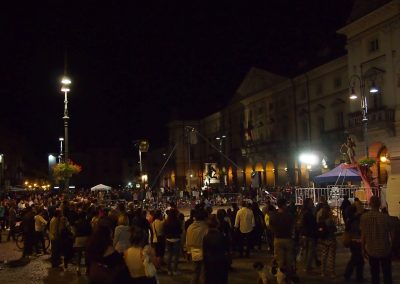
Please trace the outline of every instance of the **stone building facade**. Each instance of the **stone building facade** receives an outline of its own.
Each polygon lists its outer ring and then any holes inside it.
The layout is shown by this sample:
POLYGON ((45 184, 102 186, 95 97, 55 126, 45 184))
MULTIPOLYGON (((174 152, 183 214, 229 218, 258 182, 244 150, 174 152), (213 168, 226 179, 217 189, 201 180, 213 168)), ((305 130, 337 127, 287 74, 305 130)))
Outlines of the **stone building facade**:
POLYGON ((379 184, 387 184, 389 210, 398 214, 400 210, 400 111, 400 1, 356 1, 348 23, 337 32, 347 37, 347 54, 292 78, 287 78, 253 67, 239 86, 230 103, 221 111, 197 121, 174 121, 169 124, 169 144, 177 146, 173 157, 174 161, 165 172, 162 181, 176 187, 203 186, 207 183, 207 167, 216 170, 215 186, 273 186, 290 184, 308 186, 312 177, 340 163, 342 156, 339 149, 349 135, 355 142, 357 159, 367 155, 377 161, 372 171, 379 184), (319 156, 318 164, 312 166, 300 162, 298 158, 301 153, 310 151, 319 156), (365 132, 363 119, 361 96, 368 105, 368 124, 365 132), (348 95, 353 92, 358 95, 358 99, 350 100, 348 95), (368 91, 374 86, 380 91, 373 94, 368 91), (196 139, 190 138, 193 127, 196 131, 196 139))

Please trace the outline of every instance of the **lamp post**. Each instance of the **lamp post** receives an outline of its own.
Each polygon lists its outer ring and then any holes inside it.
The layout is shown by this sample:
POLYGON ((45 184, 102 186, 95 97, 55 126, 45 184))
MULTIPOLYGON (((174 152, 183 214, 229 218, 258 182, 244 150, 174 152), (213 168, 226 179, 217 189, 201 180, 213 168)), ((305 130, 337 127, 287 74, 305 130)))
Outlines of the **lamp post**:
POLYGON ((357 82, 359 87, 360 93, 360 100, 362 116, 363 131, 363 135, 365 143, 365 154, 368 159, 369 157, 368 132, 368 100, 366 90, 366 80, 370 78, 371 86, 368 92, 372 94, 377 94, 379 91, 375 84, 375 80, 377 73, 384 73, 384 71, 374 67, 374 68, 370 69, 365 75, 360 76, 354 73, 350 78, 349 82, 350 94, 349 98, 352 100, 356 100, 358 97, 355 90, 357 82))
MULTIPOLYGON (((63 161, 66 163, 70 162, 69 161, 69 148, 68 123, 69 119, 68 110, 68 93, 70 90, 69 85, 71 84, 71 80, 67 77, 63 77, 61 81, 62 85, 61 90, 64 94, 64 113, 63 117, 64 125, 64 142, 65 140, 64 147, 64 157, 63 161)), ((65 188, 69 190, 69 180, 70 179, 66 178, 65 183, 65 188)), ((63 142, 60 139, 61 143, 63 142)))
POLYGON ((62 85, 61 90, 64 94, 64 113, 63 117, 64 125, 64 140, 65 142, 64 147, 65 145, 64 152, 64 161, 68 163, 69 155, 69 142, 68 137, 69 139, 68 132, 68 123, 69 119, 68 110, 68 93, 70 90, 69 85, 71 84, 71 80, 67 77, 63 77, 61 81, 62 85))
POLYGON ((369 157, 368 140, 368 102, 367 97, 365 93, 365 79, 355 74, 351 76, 350 81, 350 86, 351 90, 350 97, 348 97, 352 100, 356 100, 358 97, 356 94, 355 90, 355 86, 356 82, 358 82, 360 90, 360 98, 361 106, 362 118, 363 130, 363 134, 365 145, 365 154, 367 158, 369 157))
POLYGON ((64 138, 62 137, 59 138, 60 144, 60 150, 59 159, 59 163, 62 163, 63 161, 63 144, 64 138))

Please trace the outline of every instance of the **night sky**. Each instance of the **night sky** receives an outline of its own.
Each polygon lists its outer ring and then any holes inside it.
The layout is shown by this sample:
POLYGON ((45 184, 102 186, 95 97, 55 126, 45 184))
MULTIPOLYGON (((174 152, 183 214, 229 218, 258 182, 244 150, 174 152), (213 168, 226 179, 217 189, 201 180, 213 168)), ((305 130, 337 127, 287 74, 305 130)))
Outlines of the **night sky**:
POLYGON ((2 8, 1 25, 2 42, 1 46, 0 127, 27 139, 31 146, 31 151, 45 159, 46 153, 58 151, 58 138, 63 135, 63 99, 59 83, 64 71, 64 58, 67 53, 67 72, 73 82, 69 96, 70 130, 70 152, 83 151, 89 147, 106 146, 133 147, 132 140, 140 138, 148 138, 153 146, 167 144, 166 124, 171 118, 188 119, 198 119, 221 109, 227 104, 249 69, 254 66, 282 75, 292 76, 307 68, 344 53, 345 39, 335 34, 335 30, 344 25, 350 13, 352 2, 348 0, 268 1, 243 1, 238 5, 230 1, 135 1, 127 6, 120 1, 111 1, 106 5, 86 0, 77 5, 70 1, 52 1, 46 6, 35 3, 25 6, 2 8), (328 46, 330 50, 322 60, 318 55, 328 46))

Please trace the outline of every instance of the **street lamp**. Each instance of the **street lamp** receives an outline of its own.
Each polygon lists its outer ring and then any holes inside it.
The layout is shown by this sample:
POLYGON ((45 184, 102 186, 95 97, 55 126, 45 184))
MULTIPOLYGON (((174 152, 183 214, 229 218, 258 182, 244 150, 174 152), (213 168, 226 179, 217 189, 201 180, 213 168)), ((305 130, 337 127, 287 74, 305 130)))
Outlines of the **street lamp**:
MULTIPOLYGON (((63 141, 65 141, 64 146, 65 144, 64 153, 64 161, 68 163, 69 158, 69 154, 68 125, 69 118, 68 111, 68 93, 70 90, 69 85, 71 84, 71 80, 67 77, 63 77, 61 81, 62 85, 61 90, 64 94, 64 113, 63 117, 64 125, 64 137, 63 141)), ((60 138, 60 140, 62 144, 62 140, 60 138)))
MULTIPOLYGON (((64 147, 64 162, 67 163, 69 162, 69 155, 68 124, 69 119, 68 110, 68 93, 70 90, 69 85, 71 84, 71 80, 67 77, 63 77, 61 81, 62 85, 61 90, 64 94, 64 113, 63 117, 64 125, 64 142, 65 140, 64 147)), ((65 189, 69 190, 69 180, 68 177, 65 181, 65 189)), ((62 145, 62 141, 60 140, 60 141, 62 145)))
POLYGON ((365 143, 365 154, 367 158, 369 157, 368 134, 368 100, 366 90, 366 80, 370 78, 371 84, 369 91, 372 95, 377 94, 379 91, 375 83, 375 79, 378 72, 383 73, 384 71, 380 69, 374 67, 368 71, 365 75, 361 75, 353 74, 350 78, 349 82, 350 94, 349 99, 354 100, 359 99, 355 89, 357 82, 359 87, 360 93, 360 99, 362 116, 363 132, 364 139, 365 143))
POLYGON ((299 155, 299 161, 307 166, 306 167, 306 168, 308 172, 308 184, 310 184, 310 171, 311 171, 313 166, 317 165, 320 161, 320 159, 318 155, 314 153, 310 152, 304 152, 299 155))

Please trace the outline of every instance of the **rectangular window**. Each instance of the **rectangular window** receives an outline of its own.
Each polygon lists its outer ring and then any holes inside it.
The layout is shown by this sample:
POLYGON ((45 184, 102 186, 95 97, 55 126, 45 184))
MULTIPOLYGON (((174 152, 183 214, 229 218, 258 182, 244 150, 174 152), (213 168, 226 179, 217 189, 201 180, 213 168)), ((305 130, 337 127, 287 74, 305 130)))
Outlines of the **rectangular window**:
POLYGON ((318 120, 318 128, 321 135, 325 130, 325 122, 323 117, 319 117, 318 120))
POLYGON ((303 136, 304 140, 308 140, 308 123, 306 119, 304 119, 303 122, 303 136))
POLYGON ((303 100, 307 99, 306 98, 306 92, 307 91, 303 90, 300 95, 300 99, 303 100))
POLYGON ((336 77, 334 80, 334 83, 333 84, 335 89, 340 88, 342 84, 342 81, 340 77, 336 77))
POLYGON ((336 114, 337 128, 340 129, 344 129, 344 117, 343 112, 337 112, 336 114))
POLYGON ((378 38, 375 38, 371 40, 368 43, 368 52, 371 53, 379 50, 379 42, 378 38))
POLYGON ((316 96, 321 96, 323 93, 323 89, 322 84, 318 84, 316 87, 316 96))

